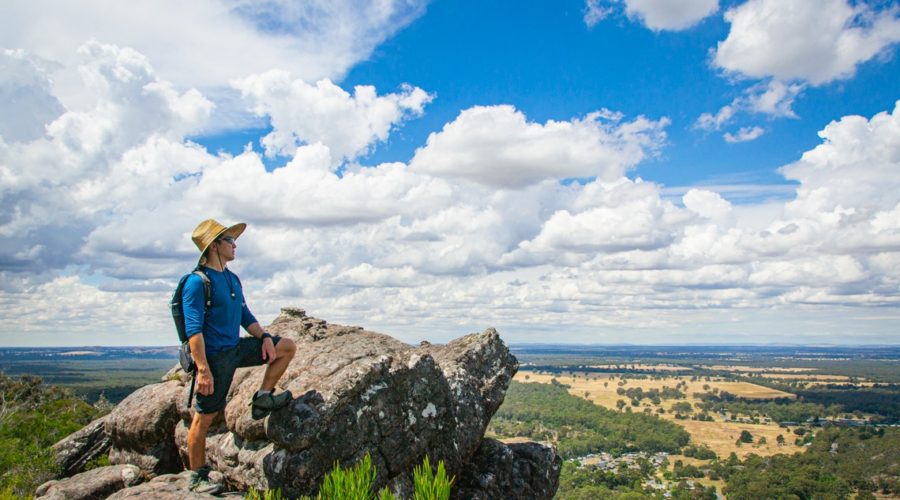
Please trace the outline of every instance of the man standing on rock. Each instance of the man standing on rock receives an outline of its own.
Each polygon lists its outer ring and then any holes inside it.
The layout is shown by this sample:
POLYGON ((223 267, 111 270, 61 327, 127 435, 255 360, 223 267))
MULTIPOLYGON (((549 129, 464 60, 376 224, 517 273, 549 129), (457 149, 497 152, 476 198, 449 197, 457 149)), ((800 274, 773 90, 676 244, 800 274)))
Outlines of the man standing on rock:
POLYGON ((210 304, 205 304, 204 280, 194 272, 186 281, 183 292, 183 304, 186 332, 192 356, 197 366, 196 376, 197 392, 194 416, 187 436, 191 476, 189 484, 192 491, 215 494, 223 487, 209 481, 210 468, 206 464, 205 450, 207 433, 215 416, 224 409, 228 393, 236 368, 268 364, 261 386, 250 401, 252 418, 259 419, 288 405, 292 399, 289 391, 273 395, 275 385, 285 371, 296 350, 295 343, 290 339, 273 336, 265 332, 247 307, 240 280, 225 265, 235 258, 236 240, 247 226, 242 222, 227 228, 211 218, 200 223, 192 233, 192 240, 201 252, 199 267, 211 283, 212 295, 210 304), (251 336, 239 337, 242 325, 251 336))

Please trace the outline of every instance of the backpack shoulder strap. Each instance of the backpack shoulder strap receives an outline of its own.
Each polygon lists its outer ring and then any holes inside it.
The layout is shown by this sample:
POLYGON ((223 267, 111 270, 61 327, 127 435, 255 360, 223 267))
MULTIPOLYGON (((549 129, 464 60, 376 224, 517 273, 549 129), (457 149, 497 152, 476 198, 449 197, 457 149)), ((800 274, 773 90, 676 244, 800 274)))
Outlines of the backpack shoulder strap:
POLYGON ((204 286, 205 298, 205 307, 208 309, 212 304, 212 287, 211 282, 209 278, 205 273, 199 265, 192 273, 198 276, 202 281, 204 286))

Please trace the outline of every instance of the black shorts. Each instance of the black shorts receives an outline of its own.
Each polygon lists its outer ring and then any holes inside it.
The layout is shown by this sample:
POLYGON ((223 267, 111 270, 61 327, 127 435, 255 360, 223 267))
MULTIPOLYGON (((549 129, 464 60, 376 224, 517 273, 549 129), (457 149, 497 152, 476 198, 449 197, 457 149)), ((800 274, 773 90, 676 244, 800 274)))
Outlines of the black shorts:
MULTIPOLYGON (((212 394, 207 396, 196 393, 195 408, 198 413, 205 414, 214 413, 224 409, 227 395, 237 368, 263 365, 265 362, 262 357, 262 340, 251 337, 241 337, 237 346, 228 350, 207 354, 207 360, 214 383, 214 390, 212 394)), ((282 339, 278 336, 272 336, 274 346, 282 339)))

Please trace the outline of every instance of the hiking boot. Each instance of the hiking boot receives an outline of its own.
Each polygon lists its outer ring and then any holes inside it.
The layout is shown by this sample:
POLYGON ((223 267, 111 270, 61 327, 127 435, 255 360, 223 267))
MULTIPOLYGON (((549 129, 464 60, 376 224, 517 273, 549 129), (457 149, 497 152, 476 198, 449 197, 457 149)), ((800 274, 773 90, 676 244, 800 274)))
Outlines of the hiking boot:
POLYGON ((290 391, 285 391, 276 396, 270 392, 263 395, 254 394, 253 398, 251 402, 252 410, 251 415, 254 420, 262 419, 274 411, 280 410, 288 405, 293 400, 290 391))
POLYGON ((210 468, 209 466, 204 466, 196 471, 192 471, 188 483, 188 489, 193 492, 212 495, 217 495, 223 490, 223 486, 217 483, 211 482, 209 478, 210 468))

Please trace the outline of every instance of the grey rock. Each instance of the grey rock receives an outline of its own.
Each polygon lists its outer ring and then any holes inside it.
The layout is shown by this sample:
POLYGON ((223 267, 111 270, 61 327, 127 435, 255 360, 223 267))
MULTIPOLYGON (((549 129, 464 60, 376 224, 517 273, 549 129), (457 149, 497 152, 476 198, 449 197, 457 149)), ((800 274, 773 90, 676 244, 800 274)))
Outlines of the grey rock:
POLYGON ((61 471, 58 477, 68 477, 83 471, 86 464, 107 452, 111 443, 104 427, 108 416, 103 416, 93 421, 80 430, 70 435, 53 445, 52 449, 57 463, 61 471))
MULTIPOLYGON (((198 493, 188 490, 188 482, 191 471, 185 471, 178 474, 168 474, 158 476, 147 482, 135 487, 120 490, 107 498, 110 500, 131 498, 140 499, 151 498, 155 500, 207 499, 218 498, 211 495, 198 493)), ((214 479, 211 474, 211 479, 214 479)))
POLYGON ((150 475, 156 475, 181 471, 183 467, 174 440, 174 428, 178 421, 177 400, 181 395, 183 387, 179 382, 171 381, 143 387, 134 392, 113 409, 107 417, 104 428, 111 441, 109 459, 112 464, 134 464, 150 475))
MULTIPOLYGON (((385 335, 353 326, 334 325, 308 316, 302 309, 286 308, 266 330, 296 342, 298 350, 276 390, 289 390, 295 397, 291 405, 261 420, 252 420, 248 403, 261 382, 266 366, 238 369, 226 400, 226 407, 213 424, 207 438, 207 463, 222 474, 224 483, 236 491, 279 489, 288 497, 315 493, 322 478, 338 462, 343 466, 352 465, 368 454, 376 468, 376 488, 387 486, 406 497, 412 491, 411 470, 428 456, 433 464, 443 460, 449 474, 459 477, 465 491, 484 499, 503 488, 539 498, 552 498, 559 472, 559 458, 552 449, 483 441, 484 430, 500 404, 519 365, 493 328, 440 345, 424 342, 414 347, 385 335), (493 477, 487 482, 472 478, 493 477)), ((157 498, 190 498, 182 484, 187 476, 163 474, 181 470, 187 461, 187 433, 194 411, 186 403, 188 385, 176 367, 166 376, 170 381, 141 388, 120 404, 106 420, 104 428, 111 441, 110 462, 136 464, 149 475, 160 475, 147 483, 118 492, 114 498, 148 495, 157 498)))
POLYGON ((133 465, 113 465, 94 469, 77 474, 67 479, 50 481, 38 487, 34 496, 43 500, 76 500, 103 499, 115 492, 141 483, 144 479, 140 469, 133 465))
POLYGON ((491 439, 484 439, 474 457, 466 466, 452 488, 452 498, 462 500, 485 500, 503 498, 552 499, 558 487, 558 480, 562 462, 555 449, 536 443, 523 443, 507 444, 491 439))
MULTIPOLYGON (((411 346, 385 335, 355 327, 334 325, 306 316, 302 310, 285 309, 267 330, 295 341, 299 348, 280 385, 297 396, 293 404, 262 421, 252 421, 248 401, 260 383, 265 367, 251 368, 236 377, 224 412, 227 430, 209 435, 207 443, 208 460, 238 489, 281 489, 289 496, 313 493, 322 477, 337 461, 348 466, 369 454, 377 471, 376 486, 397 483, 428 455, 434 463, 442 459, 450 473, 458 473, 479 447, 486 426, 501 402, 518 364, 493 329, 454 340, 446 345, 411 346)), ((178 439, 183 454, 186 443, 178 439)))

